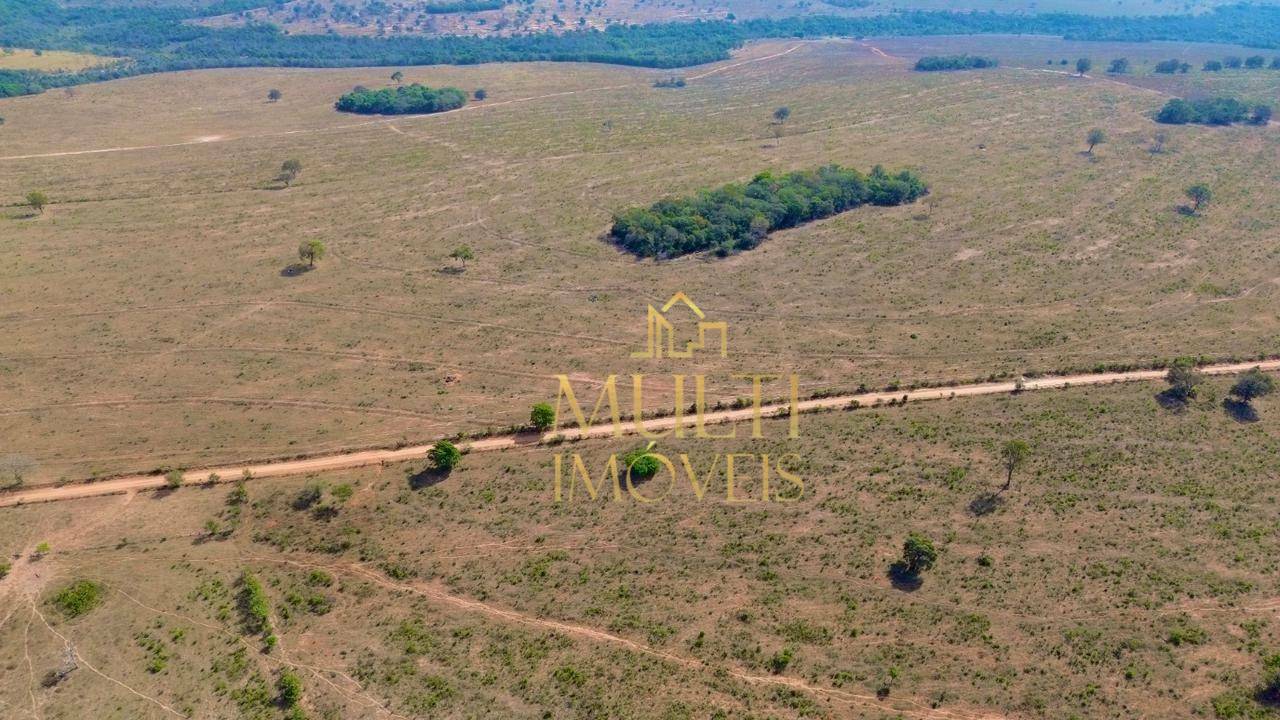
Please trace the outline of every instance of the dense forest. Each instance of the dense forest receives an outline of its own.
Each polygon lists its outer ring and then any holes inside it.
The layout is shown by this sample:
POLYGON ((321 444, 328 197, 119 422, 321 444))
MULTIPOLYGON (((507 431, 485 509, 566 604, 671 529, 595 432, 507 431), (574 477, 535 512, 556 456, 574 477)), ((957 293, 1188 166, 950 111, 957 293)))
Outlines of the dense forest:
POLYGON ((914 11, 846 18, 828 16, 616 26, 607 29, 483 38, 458 36, 381 38, 334 35, 290 35, 269 24, 213 29, 185 22, 198 17, 275 4, 282 0, 228 0, 199 10, 144 7, 63 7, 53 0, 0 0, 0 46, 87 51, 127 59, 106 67, 73 73, 0 71, 0 96, 36 92, 49 88, 151 72, 217 67, 266 66, 336 67, 340 66, 454 64, 513 61, 583 61, 670 68, 722 60, 748 40, 767 38, 1006 33, 1056 35, 1085 40, 1163 40, 1225 42, 1264 47, 1280 47, 1280 6, 1232 5, 1199 15, 1108 18, 1069 14, 1024 15, 914 11))
POLYGON ((913 68, 918 71, 942 71, 976 69, 996 67, 998 63, 997 59, 968 55, 955 55, 951 56, 926 56, 919 59, 913 68))
POLYGON ((1238 122, 1248 122, 1258 125, 1265 125, 1271 120, 1272 108, 1266 104, 1250 105, 1231 97, 1218 97, 1187 101, 1179 98, 1169 100, 1156 116, 1157 122, 1168 124, 1185 124, 1192 123, 1214 125, 1228 125, 1238 122))
POLYGON ((921 178, 908 171, 891 174, 878 166, 868 175, 835 165, 829 165, 815 170, 795 172, 780 176, 762 172, 746 184, 731 184, 686 198, 663 200, 647 208, 633 208, 616 214, 609 237, 621 247, 640 257, 668 258, 708 250, 722 256, 756 247, 768 233, 830 216, 868 203, 888 206, 913 202, 928 191, 921 178))
POLYGON ((341 96, 335 104, 336 110, 361 114, 428 114, 461 108, 466 102, 467 96, 465 92, 455 87, 431 88, 416 83, 411 85, 373 90, 359 86, 341 96))

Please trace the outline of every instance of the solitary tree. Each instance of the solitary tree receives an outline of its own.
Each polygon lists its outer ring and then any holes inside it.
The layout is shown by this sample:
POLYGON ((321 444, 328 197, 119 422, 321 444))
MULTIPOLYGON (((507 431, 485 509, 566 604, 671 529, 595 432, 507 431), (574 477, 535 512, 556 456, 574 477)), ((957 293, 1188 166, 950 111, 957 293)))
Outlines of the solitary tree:
POLYGON ((34 470, 36 466, 33 460, 21 455, 8 455, 0 459, 0 489, 14 488, 22 485, 25 480, 34 470))
POLYGON ((1125 58, 1119 58, 1111 61, 1108 72, 1112 74, 1123 74, 1129 72, 1130 66, 1130 62, 1125 58))
POLYGON ((532 408, 530 418, 530 424, 536 429, 540 431, 544 431, 552 427, 555 421, 555 410, 549 403, 543 402, 535 404, 532 408))
POLYGON ((32 191, 27 193, 26 198, 26 203, 34 210, 41 215, 45 207, 49 202, 47 195, 41 191, 32 191))
POLYGON ((479 88, 474 91, 473 95, 474 99, 478 101, 484 101, 487 97, 487 91, 483 88, 479 88))
POLYGON ((430 454, 430 458, 434 467, 438 470, 445 472, 452 470, 459 462, 461 458, 461 451, 452 443, 447 440, 440 440, 433 445, 430 454))
POLYGON ((1078 75, 1083 76, 1092 68, 1092 61, 1088 58, 1079 58, 1075 65, 1078 75))
POLYGON ((397 70, 390 76, 391 80, 399 84, 402 82, 404 76, 401 71, 397 70))
POLYGON ((1150 152, 1158 154, 1165 151, 1168 140, 1168 134, 1163 131, 1159 131, 1154 136, 1150 152))
POLYGON ((1167 392, 1169 396, 1176 400, 1183 402, 1195 396, 1197 386, 1204 382, 1204 376, 1196 368, 1193 362, 1189 359, 1178 359, 1170 366, 1166 379, 1170 386, 1167 392))
POLYGON ((273 103, 279 101, 283 95, 281 91, 273 88, 268 91, 267 96, 268 101, 273 103))
POLYGON ((1002 446, 1000 451, 1001 459, 1006 471, 1006 482, 1002 488, 1007 490, 1011 485, 1014 472, 1024 464, 1031 451, 1030 446, 1024 441, 1015 439, 1006 441, 1002 446))
POLYGON ((1257 368, 1253 368, 1241 376, 1239 380, 1232 386, 1230 393, 1244 403, 1250 403, 1253 399, 1271 394, 1275 389, 1274 379, 1257 368))
POLYGON ((460 262, 461 266, 465 268, 467 260, 474 260, 474 254, 470 247, 466 245, 461 245, 456 248, 450 253, 449 257, 460 262))
POLYGON ((1099 128, 1094 128, 1089 130, 1086 137, 1088 148, 1087 152, 1092 155, 1095 146, 1106 142, 1107 138, 1103 130, 1099 128))
POLYGON ((1198 212, 1202 207, 1210 202, 1212 198, 1212 192, 1206 184, 1198 183, 1187 188, 1185 194, 1193 202, 1192 213, 1198 212))
POLYGON ((937 558, 937 551, 931 540, 916 533, 910 533, 904 543, 902 559, 900 565, 904 574, 913 577, 933 566, 937 558))
POLYGON ((787 106, 781 106, 776 109, 773 114, 774 123, 783 124, 789 119, 791 112, 787 106))
POLYGON ((282 164, 280 172, 277 179, 282 182, 288 188, 300 173, 302 169, 302 165, 300 161, 296 159, 289 159, 282 164))
POLYGON ((308 267, 313 267, 317 260, 323 259, 326 249, 322 241, 315 239, 303 241, 298 248, 298 255, 300 259, 308 263, 308 267))

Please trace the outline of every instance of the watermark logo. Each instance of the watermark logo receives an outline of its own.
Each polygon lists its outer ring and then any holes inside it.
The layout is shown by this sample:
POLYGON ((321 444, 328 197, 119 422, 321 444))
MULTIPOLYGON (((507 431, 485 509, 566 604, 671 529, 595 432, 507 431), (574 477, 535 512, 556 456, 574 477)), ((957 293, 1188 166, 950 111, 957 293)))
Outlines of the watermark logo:
MULTIPOLYGON (((670 412, 645 420, 645 373, 631 373, 631 414, 625 420, 619 400, 619 375, 611 374, 600 380, 559 374, 552 436, 565 439, 637 436, 643 445, 620 456, 612 453, 595 473, 579 452, 558 453, 553 457, 555 502, 570 502, 582 499, 651 503, 667 498, 679 486, 685 485, 698 501, 710 496, 729 502, 793 502, 803 497, 804 483, 798 472, 804 461, 797 453, 749 452, 741 443, 765 439, 765 417, 786 418, 786 440, 799 439, 798 375, 784 372, 733 372, 712 380, 748 391, 729 402, 708 402, 708 374, 683 372, 675 371, 660 377, 670 412), (667 451, 665 443, 693 438, 718 450, 692 459, 689 453, 667 451), (573 382, 600 387, 589 416, 579 401, 573 382), (784 388, 787 400, 770 404, 765 401, 766 390, 779 397, 784 388), (560 428, 566 410, 576 428, 560 428), (750 432, 739 435, 740 425, 749 425, 750 432), (709 426, 726 426, 716 433, 709 426), (733 440, 734 447, 718 447, 733 440)), ((687 360, 699 357, 728 358, 728 322, 711 320, 687 294, 678 291, 660 308, 647 305, 645 349, 630 353, 633 360, 687 360), (691 325, 693 338, 681 341, 677 326, 691 325), (676 313, 692 316, 687 320, 675 319, 676 313)))
POLYGON ((631 358, 658 359, 663 357, 676 358, 691 358, 696 351, 707 349, 707 333, 712 332, 718 333, 720 358, 728 357, 728 324, 722 321, 716 322, 706 321, 705 313, 684 293, 678 291, 658 310, 652 305, 648 306, 646 317, 647 331, 647 342, 646 349, 632 352, 631 358), (697 322, 697 339, 687 341, 684 350, 677 350, 675 325, 670 321, 668 315, 677 304, 691 311, 697 322), (665 354, 663 341, 666 337, 665 354))

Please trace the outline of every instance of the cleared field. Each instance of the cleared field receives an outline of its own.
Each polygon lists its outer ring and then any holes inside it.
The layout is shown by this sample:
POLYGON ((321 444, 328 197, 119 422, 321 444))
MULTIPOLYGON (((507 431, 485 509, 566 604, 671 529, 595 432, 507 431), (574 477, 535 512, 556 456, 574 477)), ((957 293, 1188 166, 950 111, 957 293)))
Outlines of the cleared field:
MULTIPOLYGON (((447 478, 416 475, 420 466, 247 484, 247 498, 231 505, 227 486, 23 507, 0 513, 0 550, 18 557, 0 588, 0 643, 14 650, 0 666, 0 703, 19 715, 31 708, 44 717, 160 718, 180 714, 202 717, 276 717, 274 681, 286 667, 301 676, 307 717, 951 718, 1209 718, 1231 698, 1245 704, 1278 642, 1275 504, 1280 416, 1275 401, 1260 402, 1258 423, 1238 424, 1217 404, 1227 385, 1217 379, 1181 414, 1161 409, 1150 386, 1076 389, 806 416, 797 440, 785 440, 785 423, 766 420, 765 440, 665 442, 660 450, 687 453, 701 471, 716 452, 798 453, 806 490, 798 503, 726 503, 722 461, 700 502, 683 480, 659 503, 552 500, 552 452, 580 452, 593 469, 633 444, 591 442, 469 457, 447 478), (910 530, 933 538, 941 556, 918 586, 895 586, 886 573, 910 530), (265 652, 262 634, 247 629, 238 579, 246 569, 261 580, 277 645, 265 652), (65 619, 50 598, 77 578, 104 584, 103 602, 80 618, 65 619), (1025 438, 1034 451, 1007 491, 996 449, 1006 438, 1025 438), (62 668, 68 641, 80 666, 51 690, 40 686, 47 671, 62 668), (51 547, 42 560, 27 559, 42 541, 51 547)), ((739 489, 758 497, 758 477, 739 489)))
POLYGON ((33 50, 9 48, 0 53, 0 69, 25 69, 47 71, 74 71, 115 62, 117 58, 104 57, 91 54, 49 50, 37 53, 33 50))
MULTIPOLYGON (((759 44, 728 64, 689 70, 684 90, 655 90, 652 81, 669 73, 601 66, 521 65, 406 69, 404 81, 487 89, 489 99, 453 113, 421 118, 372 119, 335 114, 331 102, 351 85, 384 83, 391 69, 212 71, 144 77, 0 102, 0 196, 12 201, 3 218, 0 420, 4 449, 37 459, 37 480, 271 457, 434 437, 524 422, 531 402, 555 397, 557 372, 587 380, 653 369, 628 355, 644 343, 644 308, 682 289, 731 330, 729 360, 700 360, 694 367, 717 372, 798 372, 803 392, 1148 360, 1185 354, 1246 355, 1276 351, 1276 129, 1156 127, 1148 117, 1165 99, 1147 88, 1010 66, 981 73, 912 73, 913 56, 970 43, 929 38, 916 44, 845 41, 759 44), (659 264, 627 258, 600 239, 614 209, 749 177, 764 169, 789 170, 827 164, 915 168, 932 186, 932 195, 911 207, 862 209, 772 237, 755 251, 722 260, 694 257, 659 264), (1183 187, 1200 180, 1212 184, 1216 200, 1200 218, 1179 214, 1183 187), (331 253, 312 273, 287 273, 300 240, 324 240, 331 253), (38 217, 16 204, 31 189, 46 190, 54 203, 38 217), (282 190, 272 179, 290 157, 305 167, 292 187, 282 190), (1091 158, 1083 155, 1085 131, 1098 125, 1111 137, 1091 158), (793 111, 779 139, 771 133, 770 114, 783 104, 793 111), (463 270, 446 256, 465 242, 477 255, 463 270), (1168 152, 1149 152, 1156 131, 1169 132, 1168 152), (265 102, 270 87, 284 91, 280 103, 265 102)), ((996 38, 997 55, 1076 56, 1075 46, 1058 40, 996 38)), ((1274 97, 1280 73, 1260 73, 1248 81, 1274 97)), ((654 380, 651 405, 667 403, 670 385, 654 380)), ((746 395, 749 387, 714 386, 723 400, 746 395)), ((1089 44, 1095 58, 1137 49, 1089 44)))

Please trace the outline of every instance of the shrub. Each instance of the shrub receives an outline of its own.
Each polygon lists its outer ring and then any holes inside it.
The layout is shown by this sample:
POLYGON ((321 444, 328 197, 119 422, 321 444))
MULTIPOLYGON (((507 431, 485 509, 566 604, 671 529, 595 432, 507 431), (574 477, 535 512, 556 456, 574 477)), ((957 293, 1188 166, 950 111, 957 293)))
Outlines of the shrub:
POLYGON ((1249 402, 1256 398, 1271 394, 1275 388, 1274 379, 1257 368, 1255 368, 1245 373, 1232 387, 1229 393, 1244 402, 1249 402))
POLYGON ((446 471, 452 470, 457 465, 461 458, 461 451, 452 443, 446 440, 440 440, 432 446, 430 453, 430 457, 434 467, 439 470, 446 471))
POLYGON ((536 429, 540 431, 544 431, 552 427, 555 421, 556 415, 555 409, 548 403, 544 402, 533 405, 530 416, 530 424, 536 429))
POLYGON ((301 680, 295 673, 290 670, 286 669, 280 675, 277 685, 280 695, 280 704, 286 708, 292 708, 296 706, 301 699, 303 690, 301 680))
POLYGON ((265 633, 271 638, 270 613, 270 605, 264 589, 261 583, 252 573, 246 571, 242 573, 240 582, 242 587, 240 599, 241 609, 244 615, 246 628, 249 633, 265 633))
POLYGON ((653 477, 658 471, 660 467, 660 461, 650 453, 651 448, 637 448, 623 456, 623 463, 632 480, 643 480, 653 477))
POLYGON ((105 586, 89 580, 82 579, 72 583, 53 596, 52 603, 69 619, 81 616, 89 612, 101 603, 105 594, 105 586))
POLYGON ((460 89, 451 87, 433 89, 416 83, 411 85, 373 90, 358 86, 348 93, 342 95, 335 104, 335 108, 340 111, 361 114, 424 114, 441 112, 461 108, 466 102, 466 93, 460 89))
POLYGON ((775 674, 780 674, 794 661, 794 651, 790 648, 785 648, 774 654, 769 660, 767 664, 770 671, 775 674))

